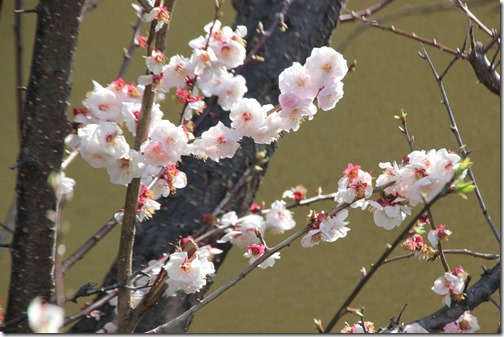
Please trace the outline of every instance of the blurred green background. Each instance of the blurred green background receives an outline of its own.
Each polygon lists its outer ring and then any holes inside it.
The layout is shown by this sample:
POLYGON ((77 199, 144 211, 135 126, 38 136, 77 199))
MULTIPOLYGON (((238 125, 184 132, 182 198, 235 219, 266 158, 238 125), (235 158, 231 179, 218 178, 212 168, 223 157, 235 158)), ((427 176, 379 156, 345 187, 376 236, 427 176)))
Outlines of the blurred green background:
MULTIPOLYGON (((268 204, 281 197, 283 191, 301 183, 307 188, 311 197, 319 186, 327 193, 335 191, 338 180, 349 162, 380 175, 379 162, 398 161, 410 151, 394 117, 403 109, 408 114, 409 130, 415 137, 415 149, 457 149, 457 143, 449 128, 449 120, 437 86, 427 63, 419 57, 420 43, 376 28, 365 28, 358 22, 342 23, 332 38, 332 46, 343 54, 348 62, 357 61, 357 68, 344 79, 345 95, 332 112, 319 111, 314 120, 303 124, 298 132, 287 134, 281 141, 256 199, 268 204)), ((374 225, 371 213, 351 209, 349 236, 332 244, 324 243, 311 249, 302 248, 298 242, 283 250, 274 268, 256 271, 197 314, 189 332, 286 333, 314 332, 313 319, 320 318, 325 326, 359 280, 361 266, 368 268, 402 229, 387 231, 374 225)), ((445 78, 444 83, 463 139, 474 163, 473 170, 491 217, 500 229, 500 99, 478 83, 469 64, 459 60, 445 78)), ((86 92, 92 90, 92 79, 104 85, 116 79, 122 61, 123 49, 128 47, 133 32, 130 26, 137 20, 129 1, 103 0, 83 21, 77 49, 70 108, 79 106, 86 92)), ((425 316, 441 307, 441 300, 430 289, 435 279, 443 273, 441 264, 409 259, 382 267, 353 303, 353 308, 365 307, 366 319, 384 327, 408 303, 401 319, 406 322, 425 316)), ((67 253, 73 252, 123 205, 125 188, 109 184, 106 171, 93 169, 79 157, 66 173, 77 181, 73 201, 64 209, 64 228, 67 253)), ((0 166, 0 220, 5 221, 15 195, 15 172, 8 167, 15 165, 18 148, 15 99, 14 60, 13 1, 5 1, 0 21, 0 73, 1 81, 0 166)), ((467 16, 458 8, 448 9, 450 1, 396 1, 373 17, 383 22, 454 48, 461 47, 467 30, 467 16)), ((454 232, 444 249, 464 248, 485 253, 498 253, 500 249, 483 216, 473 194, 466 200, 454 195, 442 200, 433 208, 434 220, 445 225, 454 232)), ((167 55, 191 53, 187 42, 203 33, 202 27, 213 18, 213 0, 177 1, 167 45, 167 55)), ((65 288, 70 295, 88 281, 101 283, 117 252, 119 231, 117 227, 65 276, 65 288)), ((473 13, 490 28, 500 27, 500 5, 495 1, 469 2, 473 13)), ((248 264, 240 250, 233 249, 215 279, 212 290, 223 284, 248 264)), ((35 14, 22 15, 24 47, 24 78, 28 79, 35 22, 35 14)), ((474 311, 483 332, 496 332, 500 319, 499 311, 491 304, 483 304, 474 311)), ((496 263, 467 256, 449 255, 451 267, 462 265, 477 281, 484 265, 490 268, 496 263)), ((3 248, 0 252, 0 298, 6 306, 10 265, 9 252, 3 248)), ((126 82, 134 82, 145 70, 143 51, 138 49, 125 77, 126 82)), ((453 57, 431 47, 426 48, 440 73, 453 57)), ((232 24, 234 17, 232 6, 226 0, 222 22, 232 24)), ((348 9, 358 10, 375 3, 375 1, 348 1, 348 9)), ((166 119, 176 115, 177 111, 167 100, 162 107, 166 119)), ((298 226, 303 226, 308 208, 294 210, 298 226)), ((266 235, 270 247, 286 238, 287 233, 279 236, 266 235)), ((335 202, 324 202, 311 206, 316 211, 331 209, 335 202)), ((358 319, 347 315, 332 332, 340 331, 346 321, 353 325, 358 319)), ((85 301, 81 298, 78 304, 68 304, 65 309, 68 315, 79 309, 85 301)), ((490 38, 476 28, 476 38, 486 43, 490 38)), ((37 1, 25 0, 25 8, 31 8, 37 1)))

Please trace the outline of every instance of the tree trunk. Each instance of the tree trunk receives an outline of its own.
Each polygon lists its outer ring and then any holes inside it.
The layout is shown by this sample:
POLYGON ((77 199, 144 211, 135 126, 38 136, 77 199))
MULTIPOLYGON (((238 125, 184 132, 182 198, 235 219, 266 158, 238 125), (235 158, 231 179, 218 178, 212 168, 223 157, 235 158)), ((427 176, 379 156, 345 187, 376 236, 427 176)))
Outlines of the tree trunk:
MULTIPOLYGON (((16 188, 17 196, 17 215, 15 231, 12 243, 12 265, 7 310, 4 322, 15 321, 21 318, 31 300, 38 295, 50 300, 54 290, 55 223, 50 219, 50 212, 55 210, 55 195, 48 183, 50 172, 59 171, 62 160, 64 148, 64 139, 68 132, 66 114, 71 86, 71 76, 74 54, 80 22, 79 18, 83 0, 71 1, 41 0, 36 8, 38 17, 31 70, 20 128, 21 132, 21 145, 16 167, 18 171, 16 188)), ((30 332, 26 319, 9 327, 7 332, 30 332)))
MULTIPOLYGON (((178 237, 191 235, 195 237, 209 229, 211 225, 204 224, 201 219, 205 213, 222 213, 233 210, 239 215, 245 214, 253 201, 262 178, 266 171, 268 163, 276 148, 276 144, 267 145, 257 145, 247 138, 243 139, 240 149, 233 158, 222 160, 218 163, 211 160, 204 162, 191 158, 185 158, 180 165, 180 170, 187 174, 188 186, 167 198, 162 200, 162 207, 151 220, 138 225, 134 251, 134 269, 172 250, 170 243, 174 243, 178 237), (258 163, 256 156, 259 151, 266 151, 266 160, 258 163), (264 169, 259 171, 253 169, 256 164, 264 169)), ((289 29, 281 33, 277 27, 258 54, 265 58, 265 62, 251 64, 245 67, 241 73, 247 80, 248 91, 246 96, 255 98, 263 104, 270 103, 277 105, 278 91, 278 76, 283 69, 290 66, 296 61, 303 63, 313 48, 328 45, 330 37, 337 25, 343 1, 338 0, 293 1, 283 20, 289 29)), ((262 22, 266 30, 287 1, 259 0, 255 1, 235 0, 233 4, 237 11, 236 24, 246 26, 248 30, 247 41, 247 49, 251 50, 260 38, 256 31, 258 23, 262 22)), ((179 295, 175 297, 163 297, 155 307, 146 315, 135 331, 142 332, 153 328, 178 316, 192 306, 208 289, 209 285, 198 293, 191 295, 179 295)), ((92 319, 83 319, 72 328, 71 332, 95 332, 114 317, 112 306, 106 306, 100 310, 107 314, 99 321, 92 319)), ((215 240, 221 237, 221 232, 205 242, 223 249, 224 253, 216 256, 214 263, 216 270, 223 261, 231 245, 216 245, 215 240)), ((228 114, 216 108, 210 101, 208 105, 224 124, 229 125, 228 114)), ((195 130, 196 136, 216 123, 216 120, 207 118, 195 130)), ((105 280, 104 285, 112 284, 117 281, 115 263, 105 280)), ((191 323, 189 319, 172 332, 185 332, 191 323)))

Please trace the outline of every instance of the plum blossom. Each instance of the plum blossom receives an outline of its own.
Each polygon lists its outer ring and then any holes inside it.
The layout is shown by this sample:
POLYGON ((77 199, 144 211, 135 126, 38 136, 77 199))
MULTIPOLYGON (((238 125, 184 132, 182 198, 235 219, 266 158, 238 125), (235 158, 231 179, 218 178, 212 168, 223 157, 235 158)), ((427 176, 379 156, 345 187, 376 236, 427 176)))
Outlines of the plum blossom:
POLYGON ((312 247, 319 244, 320 241, 333 242, 341 238, 346 237, 348 231, 351 229, 345 226, 349 224, 349 221, 344 221, 348 216, 348 209, 344 209, 331 216, 322 212, 316 215, 317 222, 310 228, 308 232, 301 240, 301 245, 304 247, 312 247))
POLYGON ((462 295, 465 286, 463 277, 460 277, 450 272, 446 272, 444 275, 435 280, 433 287, 431 289, 436 293, 440 295, 444 304, 446 304, 449 308, 451 305, 452 295, 462 295))
POLYGON ((296 223, 292 216, 292 212, 291 212, 285 208, 286 202, 282 200, 277 200, 272 203, 270 211, 266 215, 266 228, 274 234, 282 233, 295 227, 296 223))
POLYGON ((231 126, 245 136, 252 137, 256 134, 257 130, 263 125, 266 118, 266 111, 263 110, 260 104, 257 100, 249 98, 245 98, 237 102, 232 105, 229 116, 232 122, 231 126))
POLYGON ((181 156, 188 153, 187 142, 188 144, 188 137, 185 129, 181 126, 176 126, 168 120, 161 120, 156 124, 149 138, 153 141, 157 141, 161 142, 163 151, 167 156, 168 163, 161 166, 166 166, 175 163, 181 159, 181 156))
POLYGON ((141 222, 145 219, 148 219, 152 217, 156 210, 160 210, 160 204, 155 200, 155 194, 150 190, 148 188, 145 184, 141 184, 141 189, 139 195, 137 212, 139 221, 141 222))
POLYGON ((157 25, 156 23, 155 30, 156 32, 160 30, 163 26, 164 25, 169 23, 170 19, 170 14, 166 8, 161 6, 157 7, 154 7, 146 17, 146 22, 150 22, 154 20, 157 20, 157 25))
POLYGON ((107 171, 110 177, 110 182, 114 184, 125 185, 129 184, 133 178, 140 178, 142 175, 146 167, 143 156, 135 150, 130 149, 128 153, 123 157, 110 162, 107 167, 107 171))
POLYGON ((163 66, 163 75, 160 90, 163 92, 168 92, 172 88, 176 88, 178 87, 183 88, 186 84, 187 78, 191 78, 194 77, 194 66, 189 59, 183 56, 179 55, 173 55, 170 59, 167 65, 163 66))
POLYGON ((473 333, 480 329, 477 318, 475 316, 471 315, 469 310, 463 313, 457 320, 447 324, 444 326, 443 331, 445 333, 473 333))
POLYGON ((362 326, 361 323, 357 323, 351 326, 347 323, 344 324, 346 324, 344 328, 339 332, 344 333, 363 333, 367 332, 368 333, 373 333, 375 332, 374 323, 369 321, 365 321, 364 324, 366 330, 365 332, 362 326))
POLYGON ((177 169, 176 165, 172 164, 161 169, 158 167, 149 166, 146 173, 142 178, 142 183, 149 185, 151 184, 153 180, 157 177, 157 179, 150 189, 155 195, 154 199, 157 199, 161 197, 167 197, 172 193, 173 195, 176 191, 178 189, 186 187, 187 183, 187 177, 185 173, 177 169))
POLYGON ((70 199, 73 193, 73 189, 76 183, 74 179, 70 178, 65 175, 64 171, 59 171, 59 172, 51 174, 49 178, 50 183, 54 190, 57 199, 65 198, 70 199))
POLYGON ((407 325, 404 327, 403 332, 408 333, 429 333, 428 331, 419 324, 417 323, 412 323, 414 324, 407 325))
POLYGON ((167 282, 169 286, 168 291, 167 289, 169 295, 174 295, 178 290, 182 290, 187 294, 198 292, 207 282, 207 275, 215 273, 214 265, 205 257, 200 257, 196 251, 192 256, 188 256, 188 252, 184 251, 176 252, 171 254, 165 268, 168 274, 168 278, 167 282))
POLYGON ((126 141, 122 133, 122 131, 115 123, 109 122, 99 122, 99 124, 90 124, 78 130, 78 134, 80 138, 79 150, 83 158, 93 167, 97 168, 106 167, 113 161, 121 158, 129 152, 129 145, 126 141))
POLYGON ((163 52, 162 52, 158 50, 153 50, 150 57, 146 57, 146 62, 148 70, 152 72, 154 74, 159 75, 161 74, 163 70, 163 66, 164 66, 166 62, 166 58, 163 52))
POLYGON ((411 215, 411 209, 407 206, 400 203, 405 200, 401 198, 397 198, 393 201, 389 201, 385 198, 369 201, 370 206, 372 207, 372 211, 374 214, 374 221, 377 226, 390 230, 400 225, 407 215, 411 215))
POLYGON ((122 101, 118 99, 116 94, 111 89, 102 87, 99 83, 93 81, 94 86, 94 90, 87 94, 87 98, 82 102, 84 106, 88 109, 89 113, 97 119, 102 121, 121 122, 121 107, 122 101))
POLYGON ((305 187, 301 185, 296 185, 298 186, 293 187, 288 190, 284 191, 282 195, 282 198, 290 198, 297 202, 298 202, 306 198, 307 189, 305 187))
POLYGON ((219 121, 218 124, 208 129, 207 131, 203 132, 200 139, 196 139, 192 145, 193 147, 193 153, 203 158, 207 157, 217 162, 223 158, 231 158, 239 147, 238 141, 242 138, 239 132, 233 129, 226 127, 223 123, 219 121))
POLYGON ((263 233, 266 228, 264 220, 261 216, 254 214, 249 215, 242 218, 239 221, 234 219, 236 215, 234 212, 230 212, 225 220, 221 218, 221 224, 233 224, 233 228, 227 228, 225 231, 226 234, 220 239, 216 241, 219 243, 223 243, 228 242, 242 249, 251 244, 259 244, 260 240, 257 236, 256 231, 263 233))
POLYGON ((351 208, 361 207, 363 210, 368 204, 367 198, 371 197, 373 190, 372 181, 370 173, 363 171, 360 166, 349 163, 347 169, 343 170, 344 175, 338 182, 338 191, 334 199, 337 203, 351 203, 351 208), (362 198, 358 200, 354 202, 354 198, 362 198))
POLYGON ((342 80, 348 71, 347 62, 340 53, 329 47, 324 46, 322 47, 313 49, 310 56, 306 59, 305 66, 312 79, 312 82, 317 84, 318 88, 320 88, 342 80))
POLYGON ((37 296, 30 303, 27 310, 28 322, 30 327, 34 332, 39 333, 58 333, 64 322, 64 310, 62 307, 52 304, 43 301, 41 297, 37 296))
MULTIPOLYGON (((244 253, 244 257, 249 259, 249 264, 253 263, 263 255, 266 251, 265 245, 259 244, 252 244, 247 246, 247 252, 244 253)), ((275 260, 280 259, 280 252, 276 252, 269 257, 257 266, 260 268, 265 269, 271 267, 275 264, 275 260)))
POLYGON ((448 236, 452 234, 451 230, 446 229, 444 225, 441 224, 434 230, 429 231, 428 238, 432 246, 436 247, 437 246, 439 241, 446 240, 448 240, 448 236))
POLYGON ((282 71, 279 76, 279 86, 281 93, 291 93, 297 96, 302 99, 306 98, 312 100, 316 97, 319 88, 313 83, 309 73, 305 67, 298 62, 294 62, 290 67, 282 71))

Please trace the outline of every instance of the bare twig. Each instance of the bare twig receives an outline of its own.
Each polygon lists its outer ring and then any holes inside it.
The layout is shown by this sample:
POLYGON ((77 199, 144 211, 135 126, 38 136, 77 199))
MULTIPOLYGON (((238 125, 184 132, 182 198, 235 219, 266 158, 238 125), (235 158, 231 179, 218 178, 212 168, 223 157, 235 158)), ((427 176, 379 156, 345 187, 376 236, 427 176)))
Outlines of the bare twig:
MULTIPOLYGON (((428 54, 423 45, 422 44, 422 48, 423 54, 420 56, 425 60, 426 60, 435 78, 441 93, 442 97, 442 101, 446 109, 451 123, 450 128, 454 134, 461 151, 463 158, 467 158, 468 153, 465 149, 464 143, 458 130, 454 115, 451 107, 443 84, 428 54)), ((500 236, 489 214, 482 197, 479 189, 476 182, 472 169, 469 167, 467 171, 468 175, 470 179, 473 183, 475 187, 474 192, 482 210, 484 216, 494 235, 500 244, 500 236)))
POLYGON ((349 14, 344 14, 340 15, 339 20, 340 23, 349 22, 353 21, 358 20, 358 17, 363 17, 368 16, 382 9, 391 3, 392 3, 393 0, 383 0, 371 6, 363 10, 362 10, 355 12, 353 11, 349 14))
POLYGON ((143 20, 143 12, 138 14, 139 16, 136 23, 134 27, 134 31, 133 35, 132 40, 128 49, 124 51, 123 62, 121 68, 118 74, 118 78, 123 78, 129 65, 131 59, 134 53, 134 52, 139 45, 138 40, 141 31, 143 20))
MULTIPOLYGON (((472 256, 476 258, 480 258, 488 260, 492 260, 499 259, 501 255, 497 254, 492 254, 482 253, 471 251, 467 249, 446 249, 442 251, 447 255, 450 254, 467 255, 472 256)), ((410 258, 415 256, 414 253, 408 253, 410 254, 406 254, 390 258, 383 261, 383 264, 385 264, 401 260, 410 258)), ((438 254, 436 253, 435 257, 438 254)))
POLYGON ((83 258, 88 251, 95 245, 108 233, 114 228, 117 223, 116 219, 111 219, 105 224, 90 238, 69 257, 63 261, 61 270, 61 274, 64 275, 68 270, 70 268, 79 260, 83 258))
POLYGON ((493 32, 482 23, 469 9, 467 5, 468 4, 464 4, 459 0, 455 0, 455 4, 459 7, 466 13, 470 20, 471 20, 477 24, 482 30, 490 36, 494 36, 493 32))

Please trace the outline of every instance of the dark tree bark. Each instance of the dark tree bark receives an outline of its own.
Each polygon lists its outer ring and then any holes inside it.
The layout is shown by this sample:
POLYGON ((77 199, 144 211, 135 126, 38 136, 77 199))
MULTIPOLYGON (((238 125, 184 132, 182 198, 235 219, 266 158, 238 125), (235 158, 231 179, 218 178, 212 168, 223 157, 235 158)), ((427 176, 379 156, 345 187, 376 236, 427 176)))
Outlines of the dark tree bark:
MULTIPOLYGON (((18 172, 16 189, 17 195, 17 215, 15 231, 12 243, 12 265, 7 309, 5 322, 15 321, 22 316, 33 297, 40 296, 50 299, 54 291, 54 276, 55 224, 48 216, 50 211, 55 211, 55 195, 48 183, 50 172, 59 171, 64 149, 64 138, 68 132, 66 114, 71 86, 71 73, 80 21, 78 20, 84 0, 70 1, 41 0, 36 8, 38 18, 31 70, 20 128, 21 132, 21 145, 16 167, 18 172)), ((17 324, 8 327, 8 332, 31 332, 25 319, 17 324)))
MULTIPOLYGON (((239 215, 245 214, 252 202, 268 164, 268 160, 274 153, 276 145, 257 145, 249 139, 244 139, 241 144, 241 148, 233 158, 215 162, 211 160, 204 162, 191 158, 185 158, 179 168, 188 175, 188 186, 162 201, 162 207, 151 220, 138 225, 134 251, 134 269, 172 250, 170 243, 174 243, 178 237, 191 235, 195 237, 209 229, 211 225, 204 224, 201 219, 205 213, 221 213, 233 210, 239 215), (266 161, 257 162, 256 155, 259 151, 266 151, 266 161), (264 169, 259 172, 252 168, 257 164, 264 169)), ((337 25, 343 1, 325 0, 313 0, 309 1, 294 1, 283 19, 289 28, 283 33, 276 29, 258 53, 265 58, 265 62, 248 65, 241 73, 246 79, 249 90, 245 96, 255 98, 263 104, 270 103, 277 105, 278 91, 278 76, 283 69, 292 65, 294 61, 303 63, 313 48, 328 45, 330 37, 337 25)), ((255 31, 260 20, 266 31, 286 2, 269 0, 255 1, 234 0, 233 4, 237 11, 236 24, 246 26, 249 33, 247 37, 248 50, 254 47, 260 38, 255 31)), ((146 315, 137 328, 136 333, 149 330, 178 316, 192 306, 208 290, 208 286, 195 295, 179 295, 175 297, 163 297, 155 307, 146 315)), ((92 332, 97 330, 113 317, 113 308, 109 306, 102 309, 107 314, 102 320, 84 319, 72 328, 72 332, 92 332)), ((222 122, 229 125, 228 114, 209 102, 209 106, 222 122)), ((199 134, 217 122, 213 119, 207 118, 195 129, 195 134, 199 134)), ((219 245, 225 252, 215 257, 214 264, 217 270, 223 261, 231 245, 219 245)), ((116 282, 116 265, 113 265, 104 283, 106 285, 116 282)), ((172 332, 186 332, 191 322, 189 320, 172 332)), ((215 246, 215 240, 221 237, 222 232, 215 236, 208 238, 207 242, 215 246)))

